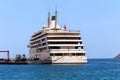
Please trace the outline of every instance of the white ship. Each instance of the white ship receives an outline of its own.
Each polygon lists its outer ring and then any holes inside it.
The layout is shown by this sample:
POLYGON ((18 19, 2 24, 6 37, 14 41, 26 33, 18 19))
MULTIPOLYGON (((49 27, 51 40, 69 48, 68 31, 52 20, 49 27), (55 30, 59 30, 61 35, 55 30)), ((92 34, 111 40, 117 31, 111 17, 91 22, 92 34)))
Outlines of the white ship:
POLYGON ((39 62, 40 63, 47 63, 58 64, 71 63, 69 64, 74 63, 87 63, 86 51, 85 51, 83 43, 81 38, 80 31, 74 31, 68 30, 67 31, 66 26, 62 27, 57 24, 57 10, 55 13, 55 16, 52 16, 50 19, 50 11, 48 14, 48 24, 47 26, 43 26, 41 30, 37 32, 34 33, 31 37, 30 42, 28 46, 29 48, 30 60, 39 62))

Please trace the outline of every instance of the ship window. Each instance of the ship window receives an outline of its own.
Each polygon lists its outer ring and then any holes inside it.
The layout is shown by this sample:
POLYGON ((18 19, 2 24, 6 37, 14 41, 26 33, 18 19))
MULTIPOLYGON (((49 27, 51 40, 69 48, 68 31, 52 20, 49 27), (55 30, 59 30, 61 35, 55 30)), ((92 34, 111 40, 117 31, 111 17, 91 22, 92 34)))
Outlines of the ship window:
POLYGON ((63 56, 63 53, 56 53, 55 56, 63 56))
POLYGON ((50 53, 50 56, 54 56, 54 53, 50 53))
POLYGON ((64 53, 64 56, 69 56, 69 53, 64 53))
POLYGON ((60 47, 55 46, 57 47, 52 46, 52 47, 49 48, 52 49, 60 49, 60 47))
POLYGON ((42 50, 46 50, 47 48, 48 47, 44 47, 43 49, 42 47, 42 50))
POLYGON ((70 53, 74 56, 75 56, 75 53, 70 53))
POLYGON ((79 37, 79 40, 81 40, 81 37, 79 37))
POLYGON ((75 47, 75 49, 78 49, 78 47, 75 47))
POLYGON ((83 53, 76 53, 76 56, 83 56, 83 53))
POLYGON ((44 46, 47 44, 45 43, 41 44, 44 46))
POLYGON ((45 37, 44 39, 41 40, 44 41, 45 41, 45 37))
POLYGON ((70 53, 70 56, 75 56, 75 53, 70 53))
POLYGON ((82 44, 82 42, 79 43, 82 44))
POLYGON ((83 46, 81 46, 81 49, 83 49, 83 46))

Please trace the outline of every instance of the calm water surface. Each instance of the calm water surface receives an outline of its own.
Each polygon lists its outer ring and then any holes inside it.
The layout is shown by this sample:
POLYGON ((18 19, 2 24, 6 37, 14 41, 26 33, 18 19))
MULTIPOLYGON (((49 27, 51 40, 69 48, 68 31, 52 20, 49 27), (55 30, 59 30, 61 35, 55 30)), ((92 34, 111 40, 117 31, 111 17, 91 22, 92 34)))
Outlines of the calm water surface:
POLYGON ((90 59, 88 64, 76 65, 0 65, 0 80, 120 80, 120 60, 114 59, 90 59))

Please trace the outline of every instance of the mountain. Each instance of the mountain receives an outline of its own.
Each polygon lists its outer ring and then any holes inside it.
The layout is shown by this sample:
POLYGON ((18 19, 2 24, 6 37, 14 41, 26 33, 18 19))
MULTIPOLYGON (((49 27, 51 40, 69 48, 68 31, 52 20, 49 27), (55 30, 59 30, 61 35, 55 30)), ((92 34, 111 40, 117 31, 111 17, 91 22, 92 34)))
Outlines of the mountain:
POLYGON ((115 59, 120 59, 120 52, 118 55, 113 58, 115 59))

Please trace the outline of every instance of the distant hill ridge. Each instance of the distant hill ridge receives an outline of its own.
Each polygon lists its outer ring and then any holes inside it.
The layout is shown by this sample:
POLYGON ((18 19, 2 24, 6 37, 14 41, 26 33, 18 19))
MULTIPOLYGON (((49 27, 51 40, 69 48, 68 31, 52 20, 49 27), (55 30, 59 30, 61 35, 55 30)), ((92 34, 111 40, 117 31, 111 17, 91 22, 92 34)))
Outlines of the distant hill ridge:
POLYGON ((115 59, 120 59, 120 53, 115 57, 113 58, 115 59))

